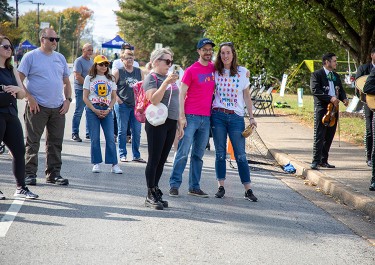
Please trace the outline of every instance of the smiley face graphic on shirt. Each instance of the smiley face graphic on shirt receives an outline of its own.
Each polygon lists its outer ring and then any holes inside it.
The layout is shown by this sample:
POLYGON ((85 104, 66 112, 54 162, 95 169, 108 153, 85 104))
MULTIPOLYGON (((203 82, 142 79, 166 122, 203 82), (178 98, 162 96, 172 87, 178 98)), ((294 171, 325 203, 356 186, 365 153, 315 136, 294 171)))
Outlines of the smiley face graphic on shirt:
POLYGON ((95 85, 95 90, 96 94, 100 97, 105 97, 109 94, 109 90, 106 83, 99 83, 95 85))

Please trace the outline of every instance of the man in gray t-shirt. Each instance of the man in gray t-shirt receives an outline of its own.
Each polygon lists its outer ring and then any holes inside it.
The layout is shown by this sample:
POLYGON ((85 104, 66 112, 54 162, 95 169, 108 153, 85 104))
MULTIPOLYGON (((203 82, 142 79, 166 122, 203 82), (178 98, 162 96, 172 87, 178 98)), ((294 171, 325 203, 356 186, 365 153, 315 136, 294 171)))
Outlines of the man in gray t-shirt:
MULTIPOLYGON (((83 101, 83 85, 85 77, 88 75, 90 69, 93 64, 93 61, 91 57, 93 53, 93 46, 89 43, 85 43, 82 48, 82 56, 78 57, 74 62, 73 70, 74 74, 74 82, 75 96, 76 104, 72 122, 72 140, 78 142, 83 142, 79 136, 79 131, 80 123, 83 112, 85 105, 83 101)), ((86 139, 89 139, 89 134, 87 122, 86 123, 86 139)))
POLYGON ((45 172, 46 182, 58 185, 69 185, 68 179, 61 177, 61 171, 62 161, 61 156, 65 125, 65 115, 69 109, 71 101, 71 85, 69 79, 69 72, 67 63, 65 57, 61 54, 55 51, 57 43, 60 39, 54 30, 50 28, 41 29, 40 36, 41 47, 27 53, 22 60, 18 70, 22 82, 27 78, 26 90, 27 94, 27 103, 24 116, 26 132, 25 179, 26 185, 36 185, 38 166, 38 155, 41 137, 46 128, 46 167, 45 172))

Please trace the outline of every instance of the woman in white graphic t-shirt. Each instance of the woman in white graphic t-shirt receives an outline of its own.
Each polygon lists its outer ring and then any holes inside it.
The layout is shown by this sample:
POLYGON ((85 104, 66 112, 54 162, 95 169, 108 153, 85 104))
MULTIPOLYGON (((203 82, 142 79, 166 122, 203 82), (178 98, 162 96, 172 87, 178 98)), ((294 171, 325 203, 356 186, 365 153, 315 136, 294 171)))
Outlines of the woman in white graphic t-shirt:
POLYGON ((116 92, 117 88, 114 77, 109 73, 109 61, 104 55, 99 55, 94 58, 94 63, 84 81, 83 88, 83 99, 86 105, 87 122, 89 127, 89 132, 91 144, 91 163, 94 165, 91 172, 96 173, 101 172, 100 164, 103 162, 100 143, 100 128, 101 126, 106 140, 105 159, 105 164, 112 164, 111 172, 117 174, 122 174, 122 170, 118 166, 117 154, 114 136, 114 123, 112 110, 116 100, 116 92))
MULTIPOLYGON (((228 135, 232 144, 240 178, 245 190, 245 199, 252 201, 258 201, 250 187, 251 180, 250 173, 245 150, 245 138, 241 135, 245 128, 244 116, 245 112, 244 109, 246 105, 248 110, 252 110, 252 103, 249 91, 249 79, 246 77, 247 69, 238 65, 237 60, 237 55, 233 43, 230 42, 220 43, 220 47, 215 64, 215 89, 211 120, 212 122, 212 130, 216 153, 215 169, 219 187, 215 197, 220 198, 224 197, 225 191, 224 184, 226 173, 226 157, 227 137, 228 135)), ((256 122, 251 111, 249 111, 250 119, 250 125, 256 127, 256 122)))

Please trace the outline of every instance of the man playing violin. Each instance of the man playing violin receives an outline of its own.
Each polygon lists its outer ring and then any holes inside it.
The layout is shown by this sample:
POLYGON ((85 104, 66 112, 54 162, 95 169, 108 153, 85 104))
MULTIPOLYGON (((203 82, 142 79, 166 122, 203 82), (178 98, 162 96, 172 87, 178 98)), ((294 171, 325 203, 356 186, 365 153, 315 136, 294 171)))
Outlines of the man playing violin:
POLYGON ((328 154, 336 131, 338 116, 338 110, 339 102, 342 101, 346 107, 349 102, 343 88, 342 83, 338 74, 334 72, 337 65, 337 56, 333 53, 328 53, 322 56, 323 67, 311 74, 310 85, 311 91, 314 98, 314 133, 313 158, 311 168, 315 170, 319 167, 331 168, 335 168, 335 166, 328 163, 328 154), (323 124, 322 119, 325 114, 331 115, 327 111, 328 103, 332 103, 334 108, 330 111, 336 111, 335 116, 335 120, 332 127, 323 124))
MULTIPOLYGON (((371 71, 369 76, 368 76, 365 84, 363 90, 364 93, 372 95, 375 95, 375 67, 373 67, 371 71)), ((371 183, 369 189, 371 191, 375 191, 375 151, 373 147, 372 152, 372 174, 371 183)), ((375 138, 373 135, 372 139, 374 140, 375 138)), ((374 147, 374 143, 373 141, 373 145, 374 147)), ((373 129, 372 132, 374 131, 373 129)))

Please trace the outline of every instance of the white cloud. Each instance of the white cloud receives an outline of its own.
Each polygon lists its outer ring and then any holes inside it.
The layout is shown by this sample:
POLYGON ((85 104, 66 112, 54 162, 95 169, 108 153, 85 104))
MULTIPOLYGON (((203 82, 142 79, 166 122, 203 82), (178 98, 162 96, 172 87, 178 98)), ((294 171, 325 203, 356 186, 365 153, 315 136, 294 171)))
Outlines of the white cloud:
MULTIPOLYGON (((93 32, 94 39, 98 39, 109 40, 115 37, 119 29, 117 25, 116 17, 113 11, 115 10, 119 10, 119 8, 117 0, 84 0, 86 1, 78 0, 73 0, 57 1, 54 0, 50 1, 44 1, 46 5, 39 5, 40 10, 51 10, 60 11, 69 7, 86 6, 90 9, 94 11, 93 32)), ((37 10, 37 6, 27 2, 19 4, 20 15, 31 10, 37 10)), ((9 3, 12 5, 12 2, 9 3)))

